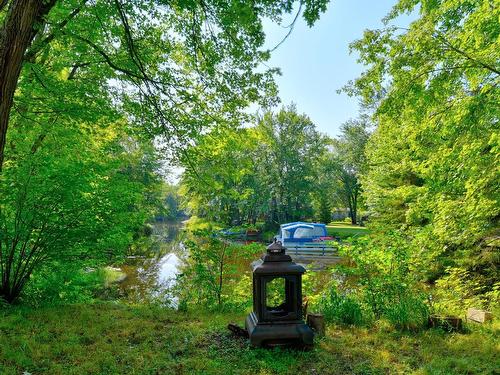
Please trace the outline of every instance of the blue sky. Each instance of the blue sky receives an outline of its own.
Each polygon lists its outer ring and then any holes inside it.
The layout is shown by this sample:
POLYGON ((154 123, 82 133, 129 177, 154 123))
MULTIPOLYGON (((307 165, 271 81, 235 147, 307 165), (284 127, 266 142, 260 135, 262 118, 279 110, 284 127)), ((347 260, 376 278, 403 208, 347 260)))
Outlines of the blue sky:
MULTIPOLYGON (((292 33, 282 45, 274 51, 267 65, 281 68, 282 76, 275 77, 279 87, 282 104, 296 103, 299 111, 307 114, 317 126, 319 130, 332 136, 337 135, 340 125, 347 120, 356 117, 358 112, 358 100, 335 92, 349 81, 357 77, 363 70, 363 66, 357 63, 355 54, 349 54, 348 44, 361 37, 364 30, 383 27, 382 20, 395 4, 395 0, 332 0, 327 11, 312 28, 307 27, 302 17, 298 20, 292 33)), ((265 31, 267 36, 266 47, 271 48, 278 44, 287 33, 288 29, 270 22, 265 22, 265 31)), ((410 16, 402 16, 392 23, 401 26, 406 26, 414 18, 410 16)), ((284 20, 283 25, 289 24, 293 17, 288 20, 284 20)))

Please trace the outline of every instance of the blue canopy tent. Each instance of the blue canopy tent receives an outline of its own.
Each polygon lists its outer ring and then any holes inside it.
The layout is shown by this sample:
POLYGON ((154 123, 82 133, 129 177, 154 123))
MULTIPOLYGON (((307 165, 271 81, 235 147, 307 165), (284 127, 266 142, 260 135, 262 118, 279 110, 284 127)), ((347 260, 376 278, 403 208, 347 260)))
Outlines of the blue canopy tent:
POLYGON ((283 244, 293 242, 311 242, 328 236, 325 224, 317 223, 295 222, 280 225, 280 231, 277 237, 283 244))

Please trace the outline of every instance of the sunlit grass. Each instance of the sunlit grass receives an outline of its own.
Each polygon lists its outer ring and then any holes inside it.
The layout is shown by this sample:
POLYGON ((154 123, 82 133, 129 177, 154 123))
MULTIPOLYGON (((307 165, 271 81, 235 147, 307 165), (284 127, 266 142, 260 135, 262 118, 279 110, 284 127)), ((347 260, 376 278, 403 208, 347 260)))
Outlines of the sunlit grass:
POLYGON ((36 310, 24 308, 11 308, 0 313, 0 374, 20 374, 24 371, 34 374, 286 374, 386 374, 402 373, 425 374, 494 374, 499 365, 498 326, 472 326, 466 334, 447 334, 437 330, 409 333, 398 332, 386 325, 369 328, 329 326, 326 337, 317 341, 315 348, 308 352, 288 350, 267 350, 250 348, 245 340, 230 337, 225 326, 232 321, 242 324, 244 314, 224 314, 201 312, 182 313, 151 306, 129 306, 112 303, 99 303, 91 305, 77 305, 41 308, 36 310))
POLYGON ((346 238, 350 237, 355 236, 365 235, 369 233, 369 231, 366 227, 362 227, 357 225, 353 225, 345 222, 332 222, 327 225, 327 229, 328 235, 342 238, 346 238))

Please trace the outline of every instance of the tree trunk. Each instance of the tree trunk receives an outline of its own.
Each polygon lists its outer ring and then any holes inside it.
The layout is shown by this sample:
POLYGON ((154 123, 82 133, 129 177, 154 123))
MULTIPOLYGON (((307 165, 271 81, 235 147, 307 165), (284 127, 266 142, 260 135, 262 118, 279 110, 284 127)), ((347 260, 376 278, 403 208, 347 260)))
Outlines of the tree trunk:
POLYGON ((1 172, 3 164, 7 130, 11 108, 13 103, 13 99, 22 66, 23 57, 44 17, 54 5, 56 0, 13 0, 10 5, 0 32, 0 172, 1 172))
POLYGON ((349 194, 347 199, 348 203, 349 217, 351 220, 351 224, 353 224, 354 226, 356 219, 355 221, 355 217, 353 217, 353 213, 354 211, 353 207, 353 203, 351 195, 349 194))
POLYGON ((222 293, 223 281, 224 261, 226 249, 228 245, 225 242, 221 245, 223 246, 221 256, 219 260, 219 279, 217 295, 218 305, 220 307, 222 302, 221 297, 222 293))
POLYGON ((351 207, 351 223, 352 225, 356 225, 357 223, 357 201, 356 196, 353 196, 353 201, 351 207))
POLYGON ((352 225, 356 225, 357 223, 357 216, 356 209, 353 209, 351 212, 351 223, 352 225))

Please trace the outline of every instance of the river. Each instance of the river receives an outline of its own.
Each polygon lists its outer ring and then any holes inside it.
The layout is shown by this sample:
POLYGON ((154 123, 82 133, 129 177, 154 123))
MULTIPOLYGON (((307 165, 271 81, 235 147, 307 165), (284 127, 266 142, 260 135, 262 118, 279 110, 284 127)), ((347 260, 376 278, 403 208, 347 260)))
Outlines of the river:
MULTIPOLYGON (((148 242, 137 251, 138 255, 128 257, 125 263, 120 266, 121 271, 126 275, 118 284, 119 294, 122 298, 134 303, 154 301, 173 307, 177 306, 177 300, 172 290, 186 254, 186 250, 182 241, 185 235, 182 222, 177 221, 173 222, 158 222, 153 225, 153 233, 148 242)), ((302 264, 311 271, 316 271, 316 277, 327 280, 331 278, 328 262, 317 262, 313 264, 305 259, 296 260, 302 264)), ((250 260, 246 259, 241 263, 237 265, 239 272, 243 273, 250 270, 250 260)), ((265 251, 265 244, 262 244, 262 250, 265 251)))
POLYGON ((127 262, 119 267, 126 276, 123 281, 119 283, 120 294, 125 298, 132 302, 142 302, 155 299, 162 302, 172 301, 175 306, 175 298, 171 295, 170 290, 173 285, 180 266, 182 262, 182 258, 185 254, 185 250, 181 239, 182 235, 182 222, 159 222, 154 224, 153 229, 153 233, 147 246, 141 251, 141 255, 127 257, 127 262))

